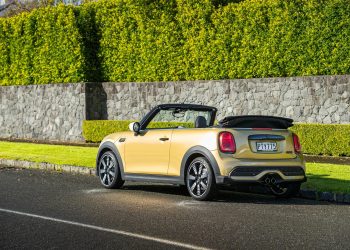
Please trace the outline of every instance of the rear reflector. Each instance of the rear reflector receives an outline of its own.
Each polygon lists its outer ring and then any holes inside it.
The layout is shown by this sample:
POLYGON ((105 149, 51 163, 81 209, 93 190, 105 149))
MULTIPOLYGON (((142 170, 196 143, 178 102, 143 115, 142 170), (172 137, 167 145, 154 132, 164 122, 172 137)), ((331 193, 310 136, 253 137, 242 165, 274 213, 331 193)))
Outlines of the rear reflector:
POLYGON ((301 153, 301 146, 299 138, 296 134, 293 133, 293 137, 294 149, 296 153, 301 153))
POLYGON ((226 153, 235 153, 236 149, 236 146, 234 136, 229 132, 221 132, 219 135, 219 148, 221 152, 226 153))

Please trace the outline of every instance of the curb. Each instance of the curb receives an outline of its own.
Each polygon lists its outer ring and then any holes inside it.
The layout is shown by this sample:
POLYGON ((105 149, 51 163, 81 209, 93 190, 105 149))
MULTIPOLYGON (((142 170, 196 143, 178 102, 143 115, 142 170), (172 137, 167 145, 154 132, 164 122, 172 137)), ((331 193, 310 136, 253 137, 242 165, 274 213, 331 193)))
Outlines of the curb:
MULTIPOLYGON (((53 171, 72 173, 76 174, 93 175, 96 173, 95 169, 80 166, 62 165, 55 164, 42 162, 41 163, 37 162, 26 161, 20 160, 0 159, 0 164, 9 167, 13 167, 29 169, 37 169, 53 171)), ((333 202, 342 203, 346 203, 350 204, 350 194, 337 193, 329 192, 323 192, 311 190, 300 190, 299 197, 312 200, 333 202)))
POLYGON ((84 142, 75 141, 71 142, 67 141, 52 141, 48 140, 30 139, 10 138, 6 138, 0 137, 0 141, 8 142, 21 143, 31 143, 36 144, 55 145, 70 146, 89 147, 99 147, 100 143, 84 142))
POLYGON ((1 165, 9 167, 13 167, 29 169, 37 169, 54 171, 72 173, 82 174, 89 175, 95 175, 96 172, 95 169, 80 166, 62 165, 49 163, 41 162, 35 162, 19 160, 1 159, 0 160, 0 165, 1 165))
POLYGON ((323 201, 334 202, 341 203, 345 203, 350 204, 350 194, 337 193, 329 192, 325 192, 310 190, 300 190, 299 196, 302 198, 314 200, 323 201))

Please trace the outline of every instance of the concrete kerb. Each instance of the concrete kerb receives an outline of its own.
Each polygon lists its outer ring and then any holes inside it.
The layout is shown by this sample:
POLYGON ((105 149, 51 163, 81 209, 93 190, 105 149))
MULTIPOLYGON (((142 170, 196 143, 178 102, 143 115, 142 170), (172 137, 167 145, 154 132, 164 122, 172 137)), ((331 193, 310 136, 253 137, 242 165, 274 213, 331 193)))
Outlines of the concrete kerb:
POLYGON ((324 201, 342 203, 349 203, 350 205, 350 194, 338 193, 328 192, 324 192, 313 190, 301 190, 299 196, 302 198, 314 200, 324 201))
MULTIPOLYGON (((80 166, 62 165, 55 164, 42 162, 41 163, 28 161, 4 159, 0 159, 0 165, 16 168, 34 169, 38 169, 52 171, 64 172, 78 174, 91 175, 95 175, 95 169, 80 166)), ((350 194, 337 193, 329 192, 323 192, 312 190, 301 190, 299 195, 301 198, 324 201, 342 203, 350 203, 350 194)))
POLYGON ((72 173, 76 174, 95 175, 95 169, 80 166, 62 165, 43 162, 35 162, 19 160, 4 159, 0 159, 0 165, 17 168, 33 169, 37 169, 53 171, 72 173))

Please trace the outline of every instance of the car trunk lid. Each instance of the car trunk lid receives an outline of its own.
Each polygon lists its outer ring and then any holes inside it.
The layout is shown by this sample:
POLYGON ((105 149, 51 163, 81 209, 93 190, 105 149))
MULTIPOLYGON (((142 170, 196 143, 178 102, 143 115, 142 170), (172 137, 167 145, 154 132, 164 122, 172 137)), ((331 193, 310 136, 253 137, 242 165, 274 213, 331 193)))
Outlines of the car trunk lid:
POLYGON ((232 129, 231 131, 235 138, 236 144, 236 151, 234 155, 235 158, 267 159, 291 159, 296 157, 294 151, 294 147, 292 135, 291 131, 285 130, 273 130, 265 131, 267 130, 232 129))
POLYGON ((270 116, 231 116, 225 118, 219 122, 219 125, 224 128, 231 130, 236 142, 236 151, 234 155, 235 158, 266 159, 288 159, 295 158, 294 146, 292 133, 287 129, 293 125, 293 119, 270 116))

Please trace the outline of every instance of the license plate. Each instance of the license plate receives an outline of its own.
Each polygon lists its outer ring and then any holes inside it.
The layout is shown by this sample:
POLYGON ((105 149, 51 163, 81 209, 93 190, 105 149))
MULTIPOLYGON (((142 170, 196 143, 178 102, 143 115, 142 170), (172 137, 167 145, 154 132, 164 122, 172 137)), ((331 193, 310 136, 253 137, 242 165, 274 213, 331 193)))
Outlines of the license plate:
POLYGON ((277 151, 277 143, 275 142, 257 142, 256 145, 257 151, 270 152, 277 151))

